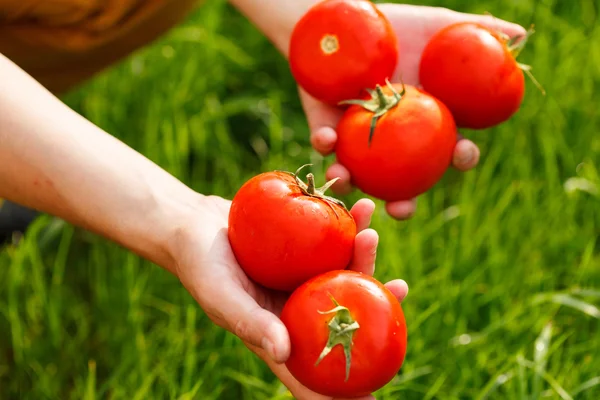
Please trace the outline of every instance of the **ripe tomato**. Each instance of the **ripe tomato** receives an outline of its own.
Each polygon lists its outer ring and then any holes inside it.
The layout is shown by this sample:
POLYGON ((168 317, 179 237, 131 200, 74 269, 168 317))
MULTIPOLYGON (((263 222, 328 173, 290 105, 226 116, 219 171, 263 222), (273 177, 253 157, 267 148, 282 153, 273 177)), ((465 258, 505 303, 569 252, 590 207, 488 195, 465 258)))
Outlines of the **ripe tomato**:
POLYGON ((338 138, 335 149, 337 161, 349 170, 353 184, 365 193, 386 201, 409 200, 427 191, 440 179, 450 165, 457 138, 456 126, 451 114, 444 104, 425 92, 409 85, 389 84, 386 88, 377 87, 369 101, 361 100, 353 101, 354 105, 347 109, 337 126, 338 138))
POLYGON ((296 174, 278 171, 261 173, 247 181, 234 196, 229 215, 228 237, 235 256, 241 267, 252 280, 268 288, 285 291, 291 291, 307 280, 318 274, 337 269, 344 269, 348 266, 352 256, 356 231, 356 223, 341 201, 326 196, 322 193, 334 182, 331 181, 321 188, 315 188, 313 174, 307 174, 308 185, 301 181, 296 174))
POLYGON ((298 381, 310 389, 323 395, 335 397, 354 397, 367 395, 387 384, 399 371, 405 358, 407 342, 406 323, 401 305, 392 293, 382 284, 372 277, 358 272, 345 270, 329 272, 311 279, 294 291, 286 303, 280 318, 289 331, 291 343, 291 353, 285 365, 298 381))
POLYGON ((446 104, 452 113, 458 126, 473 129, 485 129, 499 124, 509 119, 520 107, 524 94, 524 69, 537 86, 542 89, 529 72, 529 67, 518 63, 516 57, 525 44, 528 37, 534 31, 530 30, 524 40, 515 43, 516 38, 510 39, 477 23, 457 23, 442 29, 432 37, 424 49, 420 64, 420 80, 424 89, 446 104))
POLYGON ((399 51, 396 36, 390 23, 374 4, 367 0, 324 0, 315 5, 297 22, 292 33, 289 51, 289 60, 292 73, 299 85, 316 99, 334 105, 342 101, 360 96, 365 89, 372 88, 391 78, 397 64, 399 51))

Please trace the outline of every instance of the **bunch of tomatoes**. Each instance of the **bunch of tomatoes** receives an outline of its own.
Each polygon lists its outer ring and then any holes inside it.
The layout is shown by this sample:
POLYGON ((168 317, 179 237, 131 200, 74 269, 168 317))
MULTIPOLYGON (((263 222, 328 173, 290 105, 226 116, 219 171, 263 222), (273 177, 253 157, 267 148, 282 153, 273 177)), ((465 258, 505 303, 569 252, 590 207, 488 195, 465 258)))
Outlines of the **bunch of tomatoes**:
MULTIPOLYGON (((450 165, 457 139, 457 128, 485 129, 506 121, 519 109, 524 93, 524 72, 530 74, 529 67, 515 61, 532 31, 523 37, 511 38, 475 23, 455 23, 433 35, 423 52, 419 67, 421 87, 400 83, 390 84, 401 54, 393 26, 369 0, 323 0, 312 7, 296 24, 291 38, 289 58, 292 74, 300 86, 313 97, 327 104, 346 108, 336 128, 338 137, 335 148, 337 160, 349 170, 354 185, 367 194, 385 201, 409 200, 427 191, 440 180, 450 165)), ((354 397, 368 394, 387 384, 399 371, 404 361, 407 343, 406 323, 400 303, 385 286, 370 276, 347 270, 351 260, 357 228, 353 217, 342 202, 324 194, 335 180, 317 188, 310 172, 305 183, 299 176, 300 169, 294 173, 275 171, 259 174, 245 183, 233 198, 229 218, 229 240, 237 260, 250 279, 267 288, 291 293, 280 317, 290 333, 291 353, 286 365, 293 376, 305 386, 320 394, 336 397, 354 397)))

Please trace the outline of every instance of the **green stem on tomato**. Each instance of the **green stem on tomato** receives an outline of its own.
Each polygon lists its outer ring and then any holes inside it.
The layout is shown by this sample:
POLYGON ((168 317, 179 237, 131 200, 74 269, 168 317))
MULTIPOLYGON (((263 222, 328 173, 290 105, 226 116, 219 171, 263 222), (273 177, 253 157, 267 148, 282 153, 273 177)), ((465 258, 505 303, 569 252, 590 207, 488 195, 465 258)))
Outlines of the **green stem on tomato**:
POLYGON ((315 367, 328 355, 335 346, 340 345, 343 347, 345 358, 345 382, 349 379, 351 364, 351 353, 353 342, 353 336, 356 330, 360 328, 358 322, 354 320, 348 308, 340 305, 330 293, 329 296, 335 306, 333 309, 324 312, 318 311, 321 314, 325 314, 336 313, 328 323, 329 335, 327 343, 316 362, 315 367))
POLYGON ((309 195, 314 195, 316 194, 316 190, 315 185, 314 176, 312 173, 308 173, 307 176, 307 187, 306 191, 307 191, 309 195))
POLYGON ((389 111, 398 105, 406 91, 403 81, 402 84, 402 91, 400 92, 396 91, 395 89, 387 79, 386 84, 392 93, 391 95, 386 95, 380 85, 376 85, 375 90, 367 89, 367 91, 371 97, 369 100, 356 99, 343 101, 338 104, 342 105, 358 105, 373 113, 370 126, 368 144, 370 146, 378 120, 389 111))
POLYGON ((318 188, 315 186, 314 175, 311 173, 307 174, 307 183, 302 181, 299 176, 299 172, 307 166, 312 166, 312 164, 306 164, 298 168, 295 173, 293 173, 286 171, 279 171, 293 176, 298 186, 302 192, 305 195, 325 200, 327 204, 331 207, 335 214, 335 215, 339 217, 336 210, 332 205, 332 203, 342 208, 349 213, 348 209, 342 201, 338 199, 325 195, 325 192, 336 182, 341 178, 337 177, 327 182, 322 186, 318 188))
MULTIPOLYGON (((528 40, 535 32, 533 23, 527 31, 525 35, 518 35, 513 37, 508 40, 506 44, 511 54, 515 60, 519 55, 526 45, 528 40)), ((532 67, 526 64, 521 63, 517 62, 518 67, 530 78, 536 87, 540 90, 543 95, 547 94, 541 85, 534 76, 531 71, 532 67)))

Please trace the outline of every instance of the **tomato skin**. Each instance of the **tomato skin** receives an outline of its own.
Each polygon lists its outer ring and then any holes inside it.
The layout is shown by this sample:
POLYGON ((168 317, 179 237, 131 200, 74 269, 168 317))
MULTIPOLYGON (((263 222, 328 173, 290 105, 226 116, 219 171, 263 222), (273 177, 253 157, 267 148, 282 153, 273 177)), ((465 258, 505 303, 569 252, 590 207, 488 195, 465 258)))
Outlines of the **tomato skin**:
POLYGON ((310 389, 325 396, 340 397, 354 397, 367 395, 386 385, 399 371, 406 355, 407 339, 406 323, 401 305, 392 293, 382 284, 370 276, 358 272, 346 270, 329 272, 311 279, 294 291, 286 303, 281 315, 281 319, 288 329, 291 342, 291 353, 285 365, 298 381, 310 389), (346 382, 346 362, 342 346, 336 346, 315 366, 316 361, 327 342, 329 333, 328 324, 333 315, 318 313, 331 310, 334 306, 329 296, 333 296, 339 304, 348 308, 352 316, 361 325, 353 334, 349 378, 346 382))
POLYGON ((434 35, 424 49, 420 65, 420 80, 423 88, 446 104, 453 114, 458 126, 473 129, 485 129, 499 124, 507 120, 518 111, 524 96, 524 75, 504 40, 484 26, 474 23, 459 23, 448 26, 434 35))
POLYGON ((313 6, 296 24, 291 36, 289 52, 289 61, 292 74, 300 86, 311 95, 322 102, 335 105, 342 101, 358 97, 367 89, 374 88, 376 84, 384 84, 386 79, 391 79, 398 61, 399 48, 396 36, 390 22, 369 0, 325 0, 313 6), (321 47, 321 41, 327 34, 337 37, 338 49, 330 54, 326 54, 321 47))
POLYGON ((275 171, 260 174, 247 181, 238 191, 232 201, 229 216, 228 237, 235 256, 241 267, 251 279, 267 288, 284 291, 291 291, 304 282, 314 276, 331 270, 347 268, 352 256, 356 231, 356 224, 351 214, 343 207, 318 198, 305 195, 297 184, 294 177, 288 173, 275 171))
MULTIPOLYGON (((443 103, 427 93, 410 85, 405 85, 406 92, 398 104, 378 120, 370 145, 369 144, 369 129, 373 113, 358 105, 353 105, 347 109, 337 126, 338 139, 335 149, 337 161, 349 170, 353 184, 365 193, 388 202, 392 201, 409 200, 425 192, 441 179, 451 163, 457 139, 456 125, 450 112, 443 103)), ((393 84, 394 88, 399 92, 403 89, 400 84, 393 84)), ((383 93, 393 93, 386 87, 383 93)))

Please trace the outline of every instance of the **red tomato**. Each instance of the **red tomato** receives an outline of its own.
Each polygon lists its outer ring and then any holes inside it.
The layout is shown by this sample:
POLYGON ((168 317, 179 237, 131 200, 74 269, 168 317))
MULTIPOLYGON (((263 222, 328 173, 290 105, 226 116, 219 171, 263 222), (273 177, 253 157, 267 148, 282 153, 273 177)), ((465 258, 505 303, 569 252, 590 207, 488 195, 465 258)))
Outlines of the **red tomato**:
POLYGON ((452 113, 458 126, 473 129, 485 129, 499 124, 509 119, 519 108, 524 95, 524 75, 522 69, 529 70, 528 66, 519 64, 516 60, 518 53, 523 47, 527 38, 534 31, 530 30, 524 40, 517 44, 502 35, 476 23, 457 23, 444 28, 432 37, 423 52, 420 64, 420 80, 424 89, 446 104, 452 113))
POLYGON ((353 184, 365 193, 386 201, 409 200, 425 192, 439 181, 451 163, 457 138, 456 128, 452 115, 442 102, 421 90, 407 85, 402 95, 402 85, 396 84, 384 88, 378 87, 373 93, 373 98, 363 105, 355 104, 346 110, 337 127, 338 138, 335 149, 337 161, 349 170, 353 184), (375 128, 371 131, 371 123, 376 121, 375 128))
POLYGON ((312 96, 321 101, 334 105, 342 101, 360 96, 365 89, 373 88, 391 78, 397 64, 399 51, 396 36, 390 23, 374 4, 367 0, 324 0, 315 5, 297 22, 292 33, 289 51, 289 60, 292 73, 299 85, 312 96))
POLYGON ((349 270, 329 272, 311 279, 294 291, 284 306, 281 317, 289 332, 291 343, 291 353, 285 365, 298 381, 310 389, 325 396, 340 397, 354 397, 367 395, 387 384, 399 371, 404 361, 407 343, 406 323, 401 305, 392 293, 382 284, 368 275, 349 270))
POLYGON ((247 181, 236 194, 232 202, 229 215, 228 237, 235 256, 241 267, 252 280, 268 288, 285 291, 291 291, 307 280, 321 273, 338 269, 344 269, 348 266, 352 256, 356 231, 356 225, 352 216, 340 201, 323 195, 324 191, 331 185, 333 181, 318 189, 314 188, 314 177, 308 173, 308 186, 294 174, 278 171, 261 173, 247 181))

